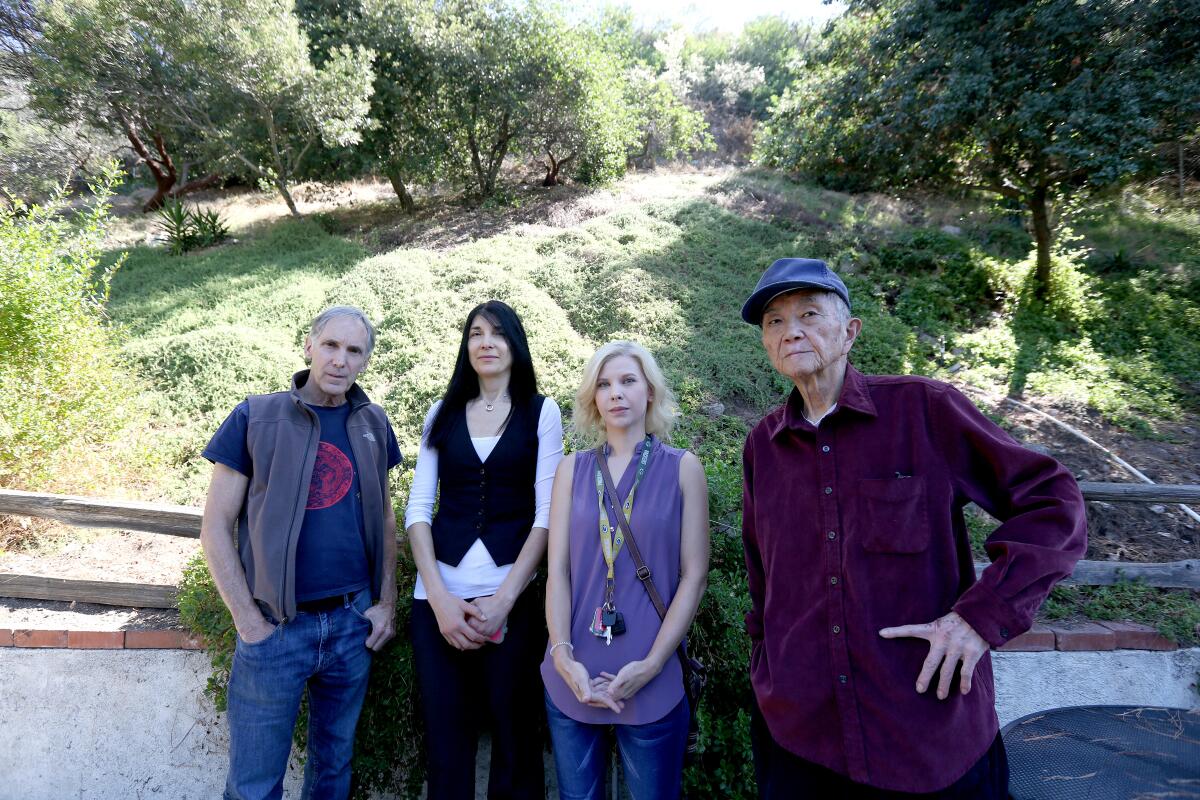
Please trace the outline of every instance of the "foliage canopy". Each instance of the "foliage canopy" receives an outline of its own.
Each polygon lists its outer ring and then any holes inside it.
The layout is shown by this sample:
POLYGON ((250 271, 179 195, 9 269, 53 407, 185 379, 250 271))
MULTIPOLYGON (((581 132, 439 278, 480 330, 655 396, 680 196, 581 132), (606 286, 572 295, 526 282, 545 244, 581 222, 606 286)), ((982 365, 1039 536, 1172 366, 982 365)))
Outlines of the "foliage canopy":
POLYGON ((847 14, 827 31, 822 48, 796 85, 778 102, 761 145, 764 162, 803 171, 828 184, 852 188, 924 186, 961 186, 993 192, 1020 203, 1030 212, 1037 246, 1037 282, 1042 291, 1048 286, 1055 200, 1116 185, 1143 169, 1156 144, 1181 133, 1181 125, 1200 116, 1200 4, 1195 0, 1098 1, 1034 0, 1027 2, 964 3, 945 0, 884 0, 853 3, 847 14))

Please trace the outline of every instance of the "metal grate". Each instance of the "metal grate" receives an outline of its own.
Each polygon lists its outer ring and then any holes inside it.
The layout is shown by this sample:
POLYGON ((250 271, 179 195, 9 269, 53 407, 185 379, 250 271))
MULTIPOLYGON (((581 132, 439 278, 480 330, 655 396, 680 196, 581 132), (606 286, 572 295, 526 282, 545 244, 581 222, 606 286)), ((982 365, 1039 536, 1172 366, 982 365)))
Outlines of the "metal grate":
POLYGON ((1049 799, 1058 800, 1136 800, 1140 798, 1200 798, 1200 710, 1123 706, 1083 706, 1056 709, 1028 715, 1004 727, 1003 734, 1010 767, 1010 795, 1016 800, 1049 799))

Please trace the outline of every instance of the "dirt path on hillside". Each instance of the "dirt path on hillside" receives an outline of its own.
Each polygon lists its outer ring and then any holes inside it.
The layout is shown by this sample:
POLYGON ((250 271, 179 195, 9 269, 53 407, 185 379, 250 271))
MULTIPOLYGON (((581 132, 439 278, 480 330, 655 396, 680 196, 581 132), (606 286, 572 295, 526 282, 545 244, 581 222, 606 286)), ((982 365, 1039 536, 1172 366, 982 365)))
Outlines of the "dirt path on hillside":
MULTIPOLYGON (((509 188, 504 202, 476 203, 463 201, 458 194, 438 187, 414 191, 418 210, 412 215, 404 215, 388 182, 364 180, 334 185, 319 183, 300 183, 292 194, 303 217, 314 217, 331 232, 353 238, 374 253, 387 252, 403 246, 439 251, 513 231, 525 232, 572 227, 630 204, 703 196, 706 188, 736 173, 731 167, 683 168, 632 173, 610 188, 598 189, 572 184, 543 188, 539 178, 509 170, 503 183, 509 188)), ((239 188, 230 190, 200 192, 187 196, 186 205, 217 211, 227 221, 234 236, 255 226, 289 217, 289 211, 277 194, 239 188)), ((110 249, 163 242, 156 215, 139 210, 152 191, 146 189, 113 198, 114 222, 105 241, 110 249)))

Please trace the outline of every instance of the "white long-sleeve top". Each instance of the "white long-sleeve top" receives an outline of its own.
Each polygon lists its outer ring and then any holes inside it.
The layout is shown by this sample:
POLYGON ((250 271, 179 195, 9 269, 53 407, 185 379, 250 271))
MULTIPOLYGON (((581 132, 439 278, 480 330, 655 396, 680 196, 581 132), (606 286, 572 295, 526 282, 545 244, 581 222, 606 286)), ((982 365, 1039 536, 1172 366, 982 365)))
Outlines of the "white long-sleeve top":
MULTIPOLYGON (((548 528, 551 493, 555 471, 563 456, 563 441, 560 409, 552 398, 546 397, 543 403, 537 429, 538 447, 535 475, 535 516, 532 527, 548 528)), ((512 564, 496 565, 481 539, 476 539, 456 567, 439 561, 437 566, 449 594, 465 599, 492 595, 497 591, 512 568, 512 564)), ((432 513, 438 486, 438 450, 429 447, 424 435, 420 446, 405 516, 406 529, 419 522, 432 524, 432 513)), ((501 436, 470 437, 480 460, 485 462, 501 436)), ((418 573, 412 597, 421 600, 428 599, 422 578, 418 573)), ((441 404, 440 400, 433 404, 426 417, 423 430, 428 430, 441 404)))

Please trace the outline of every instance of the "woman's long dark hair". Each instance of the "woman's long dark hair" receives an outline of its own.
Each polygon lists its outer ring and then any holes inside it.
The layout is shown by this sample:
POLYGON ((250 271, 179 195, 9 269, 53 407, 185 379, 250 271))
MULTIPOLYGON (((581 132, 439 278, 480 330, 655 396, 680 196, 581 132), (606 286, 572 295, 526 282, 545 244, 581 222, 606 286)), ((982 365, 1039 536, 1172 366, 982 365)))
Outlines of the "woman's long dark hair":
POLYGON ((438 450, 446 442, 459 413, 468 402, 480 395, 478 376, 469 360, 468 345, 472 324, 477 316, 482 316, 505 336, 512 359, 508 393, 512 403, 504 422, 506 426, 515 409, 526 406, 537 393, 536 377, 525 331, 519 317, 511 307, 499 300, 489 300, 477 306, 469 313, 463 326, 460 346, 454 370, 438 411, 425 436, 430 447, 438 450))

